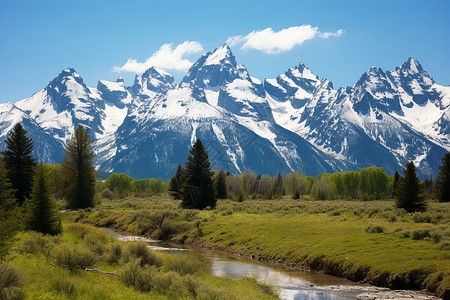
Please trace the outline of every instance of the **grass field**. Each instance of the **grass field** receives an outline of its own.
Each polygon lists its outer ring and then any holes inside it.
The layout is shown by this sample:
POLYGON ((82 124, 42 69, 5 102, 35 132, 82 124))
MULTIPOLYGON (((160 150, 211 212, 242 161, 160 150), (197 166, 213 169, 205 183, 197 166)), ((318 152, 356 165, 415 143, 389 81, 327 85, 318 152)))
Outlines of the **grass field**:
POLYGON ((244 278, 234 280, 215 277, 205 272, 201 261, 179 257, 175 258, 165 254, 153 252, 142 242, 121 242, 107 236, 105 232, 90 225, 64 223, 64 234, 59 237, 52 237, 30 232, 19 234, 13 250, 6 263, 18 270, 18 274, 0 266, 0 278, 14 277, 19 284, 5 290, 0 279, 0 299, 21 299, 24 293, 26 299, 191 299, 243 299, 243 295, 248 299, 276 299, 274 292, 269 286, 258 284, 254 279, 244 278), (117 276, 89 272, 78 268, 72 268, 75 264, 117 274, 117 276))
POLYGON ((102 206, 97 209, 66 214, 67 221, 92 223, 97 226, 107 226, 131 233, 188 243, 199 243, 211 247, 216 247, 265 260, 301 267, 306 266, 332 274, 358 281, 366 281, 374 284, 396 288, 426 288, 442 296, 450 290, 450 204, 440 203, 429 203, 427 212, 410 214, 395 208, 393 201, 328 201, 282 200, 250 200, 240 203, 227 200, 219 201, 216 209, 201 211, 179 209, 179 202, 170 199, 166 195, 152 198, 131 198, 103 201, 102 206))

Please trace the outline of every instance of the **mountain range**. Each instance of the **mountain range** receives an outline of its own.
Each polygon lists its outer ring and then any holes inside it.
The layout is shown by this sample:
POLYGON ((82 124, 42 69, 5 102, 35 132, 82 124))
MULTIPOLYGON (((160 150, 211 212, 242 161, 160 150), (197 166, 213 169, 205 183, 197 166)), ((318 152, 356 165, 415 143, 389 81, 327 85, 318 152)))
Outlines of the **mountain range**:
POLYGON ((178 165, 185 161, 194 142, 200 138, 209 154, 213 168, 221 168, 232 173, 239 173, 249 169, 259 174, 273 175, 297 171, 314 176, 320 173, 359 169, 373 165, 383 167, 388 174, 400 171, 409 160, 414 162, 422 179, 436 176, 441 157, 450 150, 450 87, 436 84, 416 59, 411 58, 393 71, 385 71, 374 67, 365 72, 355 84, 346 88, 334 89, 331 80, 321 79, 301 63, 275 78, 262 81, 252 77, 243 64, 238 64, 229 46, 224 44, 213 51, 203 54, 191 67, 178 85, 171 74, 154 67, 135 77, 133 85, 127 87, 120 76, 115 82, 99 80, 96 88, 88 87, 74 69, 66 68, 43 89, 26 99, 0 104, 0 150, 4 148, 4 140, 15 123, 21 122, 34 142, 34 156, 46 163, 61 163, 64 153, 64 148, 75 128, 80 124, 90 129, 96 154, 95 163, 98 170, 125 173, 136 178, 157 177, 167 179, 173 176, 178 165))

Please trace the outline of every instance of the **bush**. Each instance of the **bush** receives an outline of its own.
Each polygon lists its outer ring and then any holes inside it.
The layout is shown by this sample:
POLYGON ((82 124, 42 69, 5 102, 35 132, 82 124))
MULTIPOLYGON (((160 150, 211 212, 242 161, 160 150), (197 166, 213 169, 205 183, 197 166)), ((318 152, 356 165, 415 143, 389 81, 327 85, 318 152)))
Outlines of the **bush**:
POLYGON ((5 300, 20 300, 25 298, 25 292, 21 287, 13 286, 12 287, 6 288, 0 291, 0 299, 5 300))
POLYGON ((203 269, 203 265, 200 260, 191 257, 177 256, 170 256, 172 257, 168 257, 165 264, 165 268, 176 272, 182 275, 193 274, 203 269))
POLYGON ((106 262, 109 264, 117 264, 120 260, 122 256, 123 251, 122 244, 120 243, 113 243, 110 247, 108 257, 107 255, 106 262))
POLYGON ((109 189, 107 188, 103 190, 102 194, 101 194, 103 198, 111 200, 114 198, 114 193, 109 189))
POLYGON ((138 260, 141 266, 147 265, 158 266, 156 267, 162 266, 162 261, 160 257, 150 249, 148 247, 146 243, 141 241, 132 242, 128 243, 123 255, 122 256, 125 262, 132 262, 138 260))
POLYGON ((27 237, 24 241, 18 248, 21 253, 28 253, 36 255, 38 254, 42 254, 49 258, 51 251, 55 245, 59 243, 60 239, 59 237, 48 236, 44 236, 38 232, 29 232, 27 237))
POLYGON ((25 294, 21 287, 25 284, 25 277, 22 272, 18 269, 10 265, 6 264, 0 264, 0 299, 24 299, 25 294))
POLYGON ((142 292, 146 292, 150 291, 151 287, 152 277, 154 270, 153 268, 149 268, 145 269, 141 268, 138 262, 134 261, 126 265, 123 269, 119 271, 119 279, 127 286, 131 286, 138 290, 142 292))
POLYGON ((431 237, 429 229, 417 229, 419 230, 414 230, 412 233, 412 238, 415 240, 423 240, 423 239, 431 237))
POLYGON ((369 225, 365 230, 366 232, 371 233, 383 233, 384 231, 384 227, 377 225, 369 225))
POLYGON ((445 241, 441 242, 438 246, 438 249, 441 250, 450 250, 450 241, 445 241))
POLYGON ((84 269, 88 268, 94 265, 96 261, 96 256, 88 249, 80 245, 66 246, 68 245, 62 245, 55 248, 54 255, 55 260, 57 265, 61 267, 67 268, 71 271, 78 267, 84 269))
POLYGON ((64 295, 70 296, 76 293, 77 288, 75 283, 69 279, 67 278, 55 278, 52 282, 51 286, 53 290, 57 291, 59 293, 66 294, 64 295))

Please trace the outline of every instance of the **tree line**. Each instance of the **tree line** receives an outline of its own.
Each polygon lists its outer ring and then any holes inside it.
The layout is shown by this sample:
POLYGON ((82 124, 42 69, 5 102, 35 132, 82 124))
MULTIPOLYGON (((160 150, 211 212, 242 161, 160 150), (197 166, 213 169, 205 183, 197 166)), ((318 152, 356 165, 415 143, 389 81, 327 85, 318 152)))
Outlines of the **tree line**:
POLYGON ((274 177, 259 175, 249 170, 241 174, 233 175, 222 170, 216 171, 211 170, 208 155, 200 140, 196 141, 184 166, 179 165, 175 174, 171 179, 169 185, 169 193, 176 199, 182 200, 182 206, 186 208, 199 208, 214 207, 216 203, 214 199, 224 199, 229 198, 236 201, 243 201, 247 199, 280 199, 287 196, 297 199, 311 197, 318 200, 349 199, 359 199, 366 201, 380 199, 395 199, 397 207, 403 208, 409 212, 426 210, 426 199, 436 199, 441 202, 450 202, 450 153, 445 154, 439 169, 439 174, 435 181, 431 180, 420 181, 416 173, 416 168, 413 162, 409 162, 403 170, 403 177, 398 172, 393 176, 389 176, 382 167, 369 167, 356 171, 337 172, 332 174, 326 173, 320 174, 316 177, 306 176, 297 171, 284 175, 279 174, 274 177))
POLYGON ((89 130, 85 129, 80 125, 75 131, 67 145, 63 161, 60 168, 48 167, 31 156, 33 149, 33 142, 21 124, 17 123, 9 133, 5 141, 6 150, 1 152, 0 163, 0 233, 0 261, 4 258, 11 245, 11 239, 19 230, 31 230, 47 234, 56 235, 62 232, 61 220, 54 194, 56 185, 51 180, 57 178, 59 192, 67 201, 67 207, 72 209, 92 207, 95 193, 95 179, 94 174, 95 170, 92 164, 94 153, 91 146, 93 141, 89 137, 89 130))

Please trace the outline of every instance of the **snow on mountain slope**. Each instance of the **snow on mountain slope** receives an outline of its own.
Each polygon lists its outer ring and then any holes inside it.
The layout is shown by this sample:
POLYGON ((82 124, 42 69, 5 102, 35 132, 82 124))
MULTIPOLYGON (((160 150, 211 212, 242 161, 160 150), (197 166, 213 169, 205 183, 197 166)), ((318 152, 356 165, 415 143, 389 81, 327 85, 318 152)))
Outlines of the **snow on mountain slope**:
POLYGON ((118 78, 115 82, 100 80, 95 88, 87 87, 81 77, 71 68, 65 69, 43 89, 25 100, 0 105, 0 143, 16 122, 22 122, 34 140, 36 157, 47 162, 61 162, 64 146, 79 123, 90 129, 97 155, 95 163, 100 170, 126 173, 136 178, 151 177, 171 178, 179 163, 185 162, 189 148, 200 137, 209 153, 213 168, 223 167, 227 171, 238 173, 250 168, 257 173, 274 175, 295 170, 311 175, 376 165, 384 167, 389 174, 399 170, 410 160, 415 162, 422 177, 435 176, 442 155, 450 149, 450 88, 439 85, 425 72, 418 61, 411 58, 393 71, 385 71, 374 67, 365 72, 353 86, 335 90, 331 81, 320 78, 301 63, 275 78, 261 81, 250 76, 245 66, 238 64, 229 46, 224 44, 200 57, 190 68, 180 84, 176 84, 172 75, 153 67, 136 77, 132 86, 126 87, 122 78, 118 78))
POLYGON ((33 150, 32 155, 40 161, 43 161, 47 163, 60 163, 62 160, 64 152, 63 144, 51 136, 42 128, 26 113, 10 102, 0 104, 0 151, 5 150, 5 144, 4 142, 8 134, 17 123, 21 123, 27 132, 27 136, 33 139, 33 150))
POLYGON ((29 98, 16 102, 16 105, 32 117, 38 124, 55 138, 66 143, 73 133, 75 126, 80 124, 89 128, 94 136, 102 132, 102 120, 104 105, 104 101, 98 91, 85 85, 81 77, 72 68, 66 68, 54 79, 49 84, 49 85, 29 98))
MULTIPOLYGON (((390 174, 400 169, 407 161, 414 160, 423 176, 429 176, 435 173, 440 159, 445 152, 445 147, 441 147, 430 141, 424 133, 429 133, 429 129, 444 112, 437 105, 442 98, 436 98, 436 94, 429 90, 435 85, 416 60, 410 59, 394 72, 384 72, 378 68, 372 68, 363 74, 353 86, 345 89, 333 90, 331 82, 323 80, 317 85, 305 104, 299 108, 292 105, 292 101, 296 101, 295 93, 273 93, 274 85, 265 80, 265 88, 270 96, 269 101, 276 121, 284 127, 302 136, 322 151, 340 160, 345 160, 349 168, 358 169, 372 165, 383 166, 390 174), (426 99, 416 95, 427 95, 426 99)), ((448 146, 448 142, 442 142, 448 146)))

